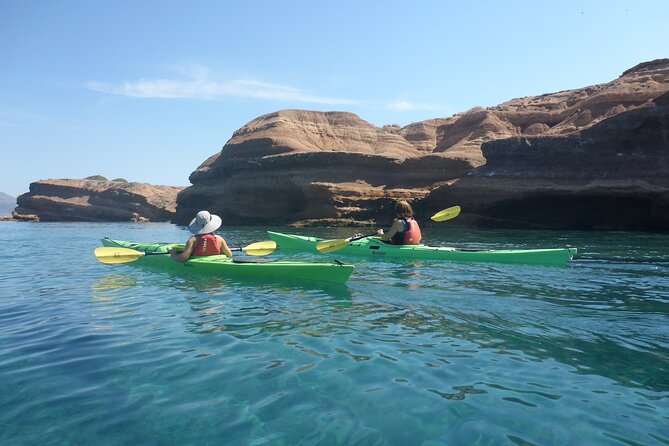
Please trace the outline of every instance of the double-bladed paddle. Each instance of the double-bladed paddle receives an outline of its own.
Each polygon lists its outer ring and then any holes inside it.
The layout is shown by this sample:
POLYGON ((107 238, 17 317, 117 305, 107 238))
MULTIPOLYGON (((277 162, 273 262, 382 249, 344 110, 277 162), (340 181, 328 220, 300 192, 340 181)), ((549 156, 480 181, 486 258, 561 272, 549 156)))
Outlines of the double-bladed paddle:
MULTIPOLYGON (((358 240, 377 235, 375 232, 371 234, 357 236, 346 239, 339 239, 327 240, 320 242, 316 245, 316 249, 321 253, 330 253, 341 249, 348 245, 352 241, 358 240)), ((436 222, 440 222, 452 219, 456 217, 460 213, 461 209, 459 206, 454 206, 440 211, 429 218, 419 220, 422 221, 431 220, 436 222)))
MULTIPOLYGON (((101 263, 110 264, 114 264, 129 263, 138 260, 140 257, 154 255, 166 255, 170 252, 147 252, 139 251, 127 248, 117 247, 100 247, 95 249, 95 256, 101 263)), ((277 246, 274 241, 255 242, 243 248, 230 248, 232 252, 240 251, 252 256, 263 256, 271 254, 275 250, 277 246)))

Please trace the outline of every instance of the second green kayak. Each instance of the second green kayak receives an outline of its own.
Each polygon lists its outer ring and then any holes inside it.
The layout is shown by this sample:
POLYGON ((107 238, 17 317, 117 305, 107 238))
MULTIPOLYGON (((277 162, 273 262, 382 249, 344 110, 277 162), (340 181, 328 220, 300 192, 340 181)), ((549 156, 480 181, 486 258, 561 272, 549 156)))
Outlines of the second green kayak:
MULTIPOLYGON (((424 245, 392 245, 384 243, 375 237, 369 237, 351 242, 343 248, 337 251, 337 255, 342 254, 388 258, 426 260, 436 260, 507 263, 520 264, 566 264, 577 252, 577 248, 570 247, 550 249, 496 250, 466 250, 449 247, 432 247, 424 245)), ((277 243, 280 248, 285 249, 318 253, 316 245, 325 239, 267 231, 269 238, 277 243)))
POLYGON ((336 283, 345 283, 354 269, 354 266, 340 263, 313 263, 289 261, 271 261, 263 259, 249 258, 242 260, 235 257, 229 258, 224 255, 197 257, 192 258, 183 263, 172 260, 169 255, 165 254, 169 249, 179 247, 183 249, 183 245, 161 243, 138 243, 102 238, 103 247, 110 247, 125 248, 147 253, 131 264, 150 265, 166 270, 184 272, 202 272, 212 274, 221 277, 264 277, 320 281, 336 283))

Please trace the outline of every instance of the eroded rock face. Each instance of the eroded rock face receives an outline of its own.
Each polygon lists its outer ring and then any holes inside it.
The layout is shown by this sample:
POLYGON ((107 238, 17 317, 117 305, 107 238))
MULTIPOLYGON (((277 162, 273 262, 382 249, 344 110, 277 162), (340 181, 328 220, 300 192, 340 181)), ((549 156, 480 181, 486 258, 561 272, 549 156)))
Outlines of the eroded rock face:
POLYGON ((321 223, 327 221, 367 222, 375 218, 379 211, 379 202, 394 197, 420 198, 426 195, 434 183, 450 178, 458 178, 477 164, 474 160, 437 153, 424 153, 401 135, 375 127, 351 113, 287 110, 260 117, 238 130, 220 153, 208 159, 189 177, 193 185, 179 195, 176 221, 185 225, 200 209, 208 209, 222 216, 227 224, 252 224, 321 223))
POLYGON ((36 218, 40 221, 129 221, 134 212, 153 221, 171 221, 176 212, 176 196, 183 188, 167 186, 157 186, 141 183, 131 183, 91 180, 61 179, 49 179, 31 183, 29 192, 18 197, 17 202, 18 206, 13 214, 15 219, 32 219, 36 218))
MULTIPOLYGON (((198 210, 207 209, 222 216, 228 224, 324 224, 388 223, 390 205, 395 198, 410 198, 427 211, 465 203, 462 216, 472 212, 488 212, 495 194, 508 200, 525 196, 527 189, 569 190, 569 194, 585 197, 578 187, 595 178, 602 169, 619 169, 618 177, 637 182, 649 179, 640 171, 632 172, 632 165, 625 156, 635 160, 644 151, 663 151, 663 95, 669 91, 669 58, 637 65, 610 83, 533 97, 516 99, 492 108, 477 108, 451 117, 428 120, 403 127, 389 125, 378 128, 350 113, 286 110, 259 117, 238 130, 219 153, 209 158, 190 177, 192 185, 179 194, 176 222, 186 224, 198 210), (547 178, 564 178, 560 186, 526 180, 538 175, 547 178), (484 179, 477 182, 470 178, 487 178, 487 189, 481 190, 484 179), (656 131, 646 131, 644 126, 657 126, 656 131), (481 196, 480 200, 456 201, 481 196), (621 152, 621 137, 627 149, 621 152)), ((524 216, 514 223, 561 226, 568 225, 566 220, 541 219, 542 224, 524 216)), ((614 196, 620 184, 601 183, 599 196, 604 202, 610 191, 614 196)), ((567 201, 555 203, 563 216, 572 208, 567 201)), ((484 221, 471 216, 457 220, 476 222, 484 221)), ((519 206, 512 215, 519 215, 523 209, 519 206)), ((650 190, 636 189, 642 196, 650 190)), ((599 222, 608 218, 603 210, 599 222)))
POLYGON ((422 202, 429 211, 438 209, 445 203, 457 203, 467 210, 455 224, 501 227, 565 228, 574 229, 620 229, 669 230, 669 92, 642 107, 615 115, 581 131, 562 136, 529 136, 486 142, 482 147, 487 163, 469 173, 449 187, 436 188, 422 202))

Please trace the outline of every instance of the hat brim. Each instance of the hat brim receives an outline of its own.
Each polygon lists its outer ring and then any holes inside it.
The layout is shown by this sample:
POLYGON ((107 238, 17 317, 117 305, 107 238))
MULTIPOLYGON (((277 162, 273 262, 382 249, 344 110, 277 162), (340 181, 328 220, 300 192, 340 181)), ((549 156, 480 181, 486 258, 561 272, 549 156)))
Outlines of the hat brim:
POLYGON ((222 219, 217 215, 211 214, 211 220, 207 224, 203 226, 198 224, 195 218, 191 221, 188 228, 191 233, 195 235, 202 235, 210 233, 216 230, 220 227, 222 223, 222 219))

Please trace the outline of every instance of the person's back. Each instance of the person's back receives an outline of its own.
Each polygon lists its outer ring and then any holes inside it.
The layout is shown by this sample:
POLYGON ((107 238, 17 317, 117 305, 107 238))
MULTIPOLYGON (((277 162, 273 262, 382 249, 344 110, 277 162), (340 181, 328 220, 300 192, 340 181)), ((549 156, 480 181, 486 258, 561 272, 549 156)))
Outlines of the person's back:
POLYGON ((178 253, 174 250, 170 251, 172 259, 179 262, 184 262, 191 257, 199 257, 225 254, 228 257, 232 257, 232 253, 224 239, 212 233, 219 228, 222 222, 221 218, 206 211, 200 211, 189 225, 189 231, 194 235, 188 239, 183 251, 178 253))
POLYGON ((195 240, 195 246, 193 249, 191 256, 196 256, 200 257, 202 256, 221 255, 221 243, 222 237, 209 233, 201 236, 194 236, 195 240))
POLYGON ((420 228, 418 224, 413 218, 413 210, 410 204, 405 200, 401 199, 396 202, 395 211, 397 218, 387 233, 382 230, 377 231, 381 240, 387 243, 398 245, 416 245, 420 244, 422 236, 420 228))
POLYGON ((394 236, 390 239, 390 243, 396 245, 419 245, 422 237, 420 228, 417 222, 412 218, 404 218, 399 220, 403 226, 403 230, 396 232, 394 236))

